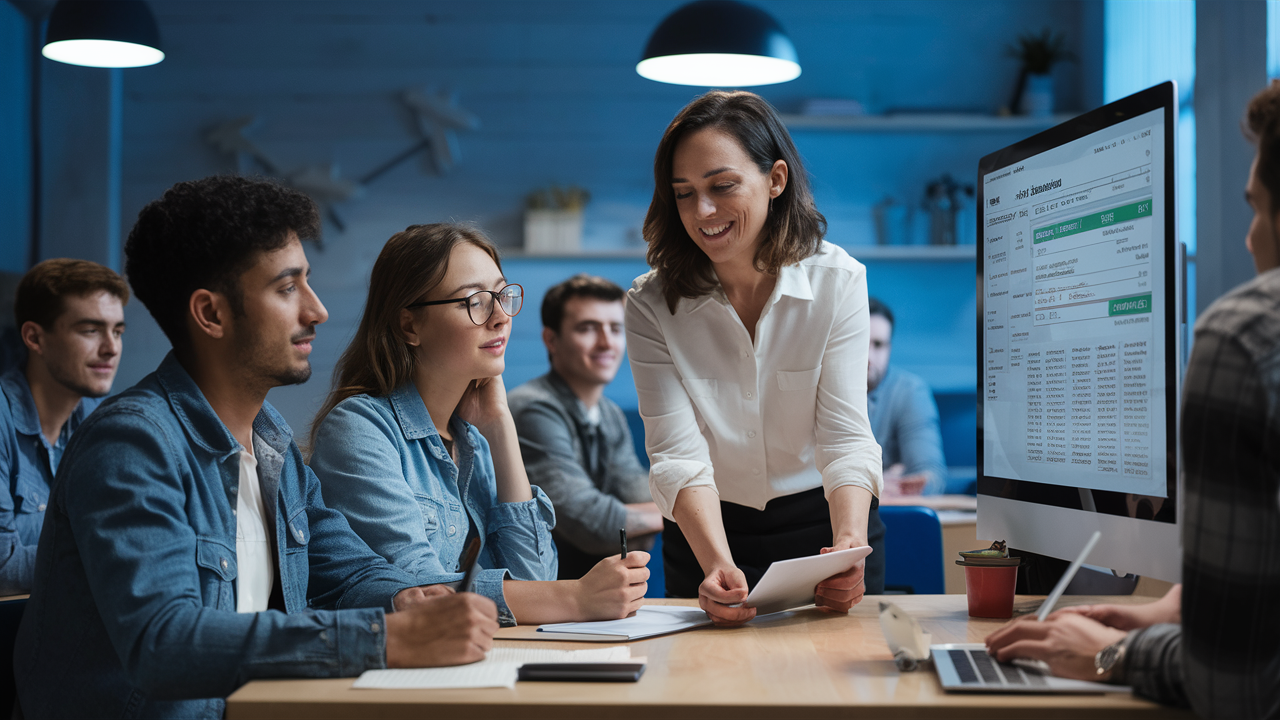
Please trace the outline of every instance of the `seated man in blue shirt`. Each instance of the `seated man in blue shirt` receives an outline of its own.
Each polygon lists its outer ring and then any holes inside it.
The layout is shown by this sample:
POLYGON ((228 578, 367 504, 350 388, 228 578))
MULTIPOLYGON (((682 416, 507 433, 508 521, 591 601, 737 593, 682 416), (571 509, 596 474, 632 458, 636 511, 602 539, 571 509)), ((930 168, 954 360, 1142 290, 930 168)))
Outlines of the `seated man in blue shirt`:
POLYGON ((924 380, 913 374, 890 366, 894 318, 891 310, 881 300, 869 297, 870 329, 870 343, 867 380, 868 386, 867 404, 872 431, 882 449, 884 472, 884 492, 888 495, 940 494, 946 485, 946 467, 942 448, 938 410, 929 387, 924 380))
POLYGON ((36 549, 55 472, 71 435, 111 389, 122 349, 123 307, 129 296, 128 285, 117 273, 99 264, 83 260, 53 259, 36 264, 19 282, 15 300, 15 320, 28 354, 25 364, 0 375, 0 473, 6 492, 0 492, 0 595, 28 593, 32 586, 36 549))
POLYGON ((316 207, 304 194, 270 183, 235 177, 214 177, 175 185, 142 210, 125 246, 127 278, 175 348, 152 375, 103 404, 82 423, 63 456, 41 539, 32 594, 19 629, 15 650, 15 674, 21 710, 29 717, 222 717, 225 696, 255 678, 355 676, 370 668, 457 664, 482 659, 497 628, 495 605, 479 595, 415 587, 415 579, 374 554, 321 498, 319 481, 305 465, 287 424, 265 400, 270 388, 307 381, 312 340, 328 313, 308 284, 309 266, 299 238, 315 238, 320 231, 316 207))
POLYGON ((624 290, 604 278, 579 274, 549 289, 542 303, 543 336, 552 371, 509 392, 508 400, 520 440, 521 451, 530 483, 541 487, 555 506, 557 521, 553 534, 560 554, 559 578, 579 579, 601 559, 620 553, 619 528, 636 541, 631 547, 648 550, 663 527, 662 518, 650 494, 647 471, 640 465, 623 411, 602 392, 614 378, 625 354, 624 313, 624 290))

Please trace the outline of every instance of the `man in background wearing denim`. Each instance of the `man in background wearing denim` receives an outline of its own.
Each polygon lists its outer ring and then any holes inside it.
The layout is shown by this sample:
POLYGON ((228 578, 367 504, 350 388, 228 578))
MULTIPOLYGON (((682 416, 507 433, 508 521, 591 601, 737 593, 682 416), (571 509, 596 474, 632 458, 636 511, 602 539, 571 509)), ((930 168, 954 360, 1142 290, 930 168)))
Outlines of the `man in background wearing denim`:
POLYGON ((126 270, 134 291, 175 347, 155 372, 103 405, 82 423, 64 455, 41 537, 34 586, 15 644, 15 673, 21 710, 29 717, 222 717, 225 696, 254 678, 355 676, 370 668, 455 664, 482 659, 497 628, 495 605, 478 595, 412 587, 416 581, 369 550, 340 514, 325 507, 316 477, 305 467, 289 428, 264 398, 272 387, 303 382, 309 377, 311 343, 328 314, 308 284, 309 267, 300 240, 319 235, 317 208, 305 195, 273 184, 231 176, 177 184, 142 211, 126 245, 126 270))
POLYGON ((619 529, 625 529, 635 548, 648 550, 663 527, 662 518, 650 495, 647 471, 640 465, 623 411, 602 392, 614 378, 625 354, 624 313, 625 291, 606 279, 580 274, 549 289, 541 307, 544 340, 552 371, 511 391, 508 397, 530 483, 541 487, 555 506, 557 523, 553 533, 560 554, 559 578, 579 579, 600 560, 620 552, 619 529))
POLYGON ((0 595, 29 593, 33 580, 36 549, 55 472, 72 434, 110 390, 118 367, 124 323, 123 308, 129 297, 128 285, 117 273, 99 264, 83 260, 53 259, 36 264, 19 282, 15 300, 15 320, 27 352, 26 364, 0 375, 0 475, 7 491, 0 493, 0 595))
POLYGON ((868 358, 868 412, 873 434, 882 447, 884 474, 884 487, 886 495, 942 494, 946 485, 946 470, 939 425, 939 413, 930 389, 923 379, 909 372, 890 366, 894 320, 892 312, 884 303, 874 297, 869 299, 870 327, 870 348, 868 358))

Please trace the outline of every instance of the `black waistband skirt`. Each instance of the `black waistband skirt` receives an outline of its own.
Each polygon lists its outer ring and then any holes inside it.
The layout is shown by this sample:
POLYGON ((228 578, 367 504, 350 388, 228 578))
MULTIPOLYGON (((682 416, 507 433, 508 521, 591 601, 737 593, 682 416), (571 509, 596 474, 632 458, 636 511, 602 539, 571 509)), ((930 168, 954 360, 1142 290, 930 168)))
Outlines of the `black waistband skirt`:
MULTIPOLYGON (((745 575, 749 587, 754 588, 771 562, 818 554, 822 548, 832 546, 833 536, 829 507, 820 486, 812 490, 773 499, 763 511, 721 500, 721 510, 728 542, 734 561, 745 575)), ((667 597, 696 598, 704 575, 692 550, 677 524, 667 520, 664 525, 663 553, 667 597)), ((884 586, 884 526, 878 514, 878 499, 873 498, 868 521, 868 540, 873 552, 866 561, 865 582, 867 594, 882 594, 884 586)))

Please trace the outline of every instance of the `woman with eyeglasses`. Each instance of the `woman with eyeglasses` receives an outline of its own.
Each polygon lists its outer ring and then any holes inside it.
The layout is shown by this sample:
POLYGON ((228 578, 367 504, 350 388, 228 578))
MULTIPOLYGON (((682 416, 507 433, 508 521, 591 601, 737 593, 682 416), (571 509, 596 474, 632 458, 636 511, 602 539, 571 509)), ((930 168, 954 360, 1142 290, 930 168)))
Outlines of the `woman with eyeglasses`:
POLYGON ((757 612, 741 603, 772 562, 866 545, 874 548, 870 557, 847 572, 827 579, 815 586, 816 605, 841 613, 883 587, 883 528, 875 503, 881 487, 881 455, 866 414, 869 322, 866 269, 839 247, 824 241, 827 221, 816 208, 800 156, 774 108, 753 93, 712 91, 692 101, 669 124, 655 154, 655 191, 643 229, 651 272, 635 280, 626 306, 627 341, 651 463, 650 482, 653 497, 665 517, 664 560, 668 595, 697 598, 715 623, 730 625, 749 621, 757 612))
POLYGON ((501 376, 512 319, 522 309, 522 288, 504 278, 496 250, 479 230, 459 224, 414 225, 390 238, 375 262, 364 312, 355 336, 336 365, 333 388, 312 426, 310 465, 321 481, 325 504, 340 510, 372 550, 416 576, 423 585, 451 585, 463 578, 463 553, 472 537, 482 542, 474 585, 463 589, 485 595, 498 605, 500 621, 507 625, 625 618, 639 607, 646 590, 648 554, 639 551, 604 559, 579 580, 557 581, 557 555, 550 531, 555 521, 550 499, 527 479, 501 376))

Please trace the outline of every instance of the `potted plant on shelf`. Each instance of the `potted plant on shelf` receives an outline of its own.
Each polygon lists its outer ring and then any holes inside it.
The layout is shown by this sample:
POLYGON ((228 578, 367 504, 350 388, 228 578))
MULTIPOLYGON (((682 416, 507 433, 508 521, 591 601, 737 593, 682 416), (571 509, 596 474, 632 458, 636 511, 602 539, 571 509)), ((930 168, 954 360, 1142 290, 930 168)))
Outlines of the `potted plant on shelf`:
POLYGON ((580 251, 583 226, 583 210, 590 197, 589 192, 582 188, 574 186, 563 188, 551 186, 531 193, 526 198, 525 225, 525 251, 531 254, 560 254, 580 251))
POLYGON ((1065 49, 1065 34, 1053 33, 1051 29, 1046 28, 1038 34, 1028 32, 1021 35, 1014 44, 1007 47, 1007 55, 1021 60, 1022 66, 1010 107, 1015 111, 1021 110, 1023 114, 1038 117, 1050 117, 1054 108, 1054 91, 1051 70, 1057 63, 1075 60, 1074 54, 1065 49))

